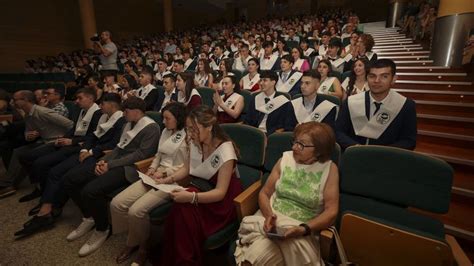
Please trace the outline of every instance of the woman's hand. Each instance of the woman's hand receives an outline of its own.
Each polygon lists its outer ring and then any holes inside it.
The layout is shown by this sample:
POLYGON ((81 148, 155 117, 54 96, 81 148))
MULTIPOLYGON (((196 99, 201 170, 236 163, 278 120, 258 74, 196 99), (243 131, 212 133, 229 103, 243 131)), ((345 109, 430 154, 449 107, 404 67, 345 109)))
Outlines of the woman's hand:
POLYGON ((146 173, 147 176, 153 177, 154 172, 155 174, 155 169, 153 168, 149 168, 146 173))
POLYGON ((216 105, 220 107, 222 107, 222 106, 224 103, 218 92, 216 91, 213 96, 213 100, 216 105))
POLYGON ((152 177, 154 178, 152 179, 158 180, 163 178, 163 173, 159 171, 155 171, 152 177))
POLYGON ((193 197, 193 193, 185 190, 180 190, 182 191, 173 191, 170 195, 170 196, 175 202, 182 203, 189 203, 191 202, 193 197))
POLYGON ((304 235, 306 231, 304 227, 300 226, 295 226, 286 230, 284 234, 285 239, 295 238, 300 237, 304 235))
POLYGON ((275 231, 276 227, 276 222, 277 216, 274 214, 273 214, 270 216, 265 218, 264 224, 263 228, 266 233, 275 231))

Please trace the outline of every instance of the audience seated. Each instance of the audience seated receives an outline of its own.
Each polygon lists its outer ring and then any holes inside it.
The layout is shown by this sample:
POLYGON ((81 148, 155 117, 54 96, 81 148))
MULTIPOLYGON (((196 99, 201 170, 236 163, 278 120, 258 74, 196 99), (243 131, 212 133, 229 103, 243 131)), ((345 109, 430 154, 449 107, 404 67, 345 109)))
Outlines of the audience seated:
POLYGON ((296 70, 300 72, 304 72, 310 69, 310 66, 308 61, 305 57, 303 53, 303 50, 299 47, 295 47, 291 49, 291 54, 294 60, 294 63, 292 67, 293 70, 296 70))
POLYGON ((336 104, 317 96, 317 91, 319 87, 321 78, 319 73, 314 70, 303 72, 301 87, 301 91, 302 97, 299 97, 291 101, 294 111, 295 119, 299 124, 312 121, 325 123, 334 128, 338 107, 336 104))
POLYGON ((361 58, 356 60, 350 73, 350 76, 345 79, 341 85, 344 92, 344 100, 349 96, 364 92, 369 90, 367 79, 367 74, 369 70, 369 62, 365 58, 361 58))
POLYGON ((99 76, 95 75, 93 75, 88 78, 87 86, 86 87, 94 89, 94 90, 96 94, 97 103, 100 103, 100 99, 101 99, 104 92, 103 85, 103 84, 100 80, 99 76))
POLYGON ((344 149, 350 146, 357 145, 383 145, 392 146, 405 149, 414 149, 416 145, 417 125, 415 102, 390 89, 396 81, 396 67, 394 61, 387 59, 381 59, 370 65, 367 77, 370 91, 349 96, 343 104, 336 123, 336 130, 337 140, 340 146, 344 149))
POLYGON ((6 174, 0 178, 0 197, 10 196, 16 192, 17 187, 26 175, 25 171, 20 162, 20 158, 27 155, 44 154, 44 151, 52 151, 55 149, 54 144, 56 140, 65 136, 68 131, 73 128, 74 123, 56 112, 48 108, 40 106, 36 104, 36 98, 33 92, 24 90, 19 90, 13 96, 12 101, 15 107, 24 113, 25 129, 24 135, 27 142, 26 145, 14 149, 6 174))
POLYGON ((287 115, 295 112, 288 98, 282 93, 276 90, 275 86, 278 80, 278 75, 274 72, 266 70, 268 71, 262 71, 260 75, 261 78, 260 85, 262 91, 253 97, 249 104, 249 110, 245 117, 245 124, 258 128, 268 135, 272 134, 273 132, 292 131, 297 122, 292 118, 295 116, 287 115))
POLYGON ((161 111, 168 103, 173 102, 178 102, 178 92, 176 88, 176 78, 173 74, 169 74, 163 77, 163 90, 159 90, 158 93, 158 98, 156 102, 154 107, 154 111, 161 111))
POLYGON ((4 167, 8 169, 12 155, 14 149, 26 144, 24 133, 24 129, 25 127, 23 117, 19 110, 18 110, 12 105, 10 103, 12 99, 9 93, 3 90, 0 90, 0 116, 11 116, 11 120, 9 119, 2 119, 0 122, 0 149, 1 151, 0 156, 2 159, 4 167))
POLYGON ((259 194, 258 202, 260 210, 252 216, 244 217, 240 226, 238 244, 234 254, 237 265, 325 265, 321 258, 318 237, 318 232, 332 225, 336 219, 339 207, 339 178, 337 166, 329 159, 335 144, 335 138, 333 130, 325 124, 314 122, 308 122, 297 126, 295 130, 292 151, 286 151, 273 168, 271 173, 259 194))
POLYGON ((249 52, 249 47, 246 43, 242 44, 238 55, 234 60, 233 66, 232 69, 241 71, 242 72, 246 70, 248 66, 248 62, 252 57, 249 52))
POLYGON ((256 58, 252 58, 248 61, 248 65, 247 69, 248 73, 240 79, 240 88, 243 90, 247 90, 253 93, 257 93, 260 92, 259 81, 260 83, 260 76, 259 72, 260 64, 258 59, 256 58))
POLYGON ((228 225, 237 218, 233 200, 242 190, 236 169, 236 164, 238 156, 238 151, 233 143, 220 127, 213 111, 205 105, 201 105, 190 112, 186 121, 186 129, 191 141, 189 145, 190 151, 189 159, 184 166, 169 177, 170 180, 179 181, 191 176, 191 183, 187 189, 173 192, 170 195, 174 203, 165 221, 163 243, 160 260, 160 265, 202 265, 202 245, 207 237, 228 225))
POLYGON ((278 82, 276 85, 276 90, 279 92, 289 93, 292 96, 296 95, 301 93, 300 88, 301 79, 302 73, 299 71, 292 69, 294 64, 294 59, 291 55, 286 55, 281 58, 281 71, 277 71, 279 78, 278 82))
MULTIPOLYGON (((140 265, 145 265, 148 247, 147 242, 150 235, 150 223, 148 215, 149 211, 159 205, 171 200, 169 194, 160 190, 155 189, 147 184, 142 180, 138 180, 122 192, 115 196, 110 205, 113 233, 116 234, 128 231, 128 234, 126 246, 117 257, 116 262, 120 264, 127 260, 131 255, 136 247, 139 246, 138 255, 134 262, 140 265)), ((188 147, 186 139, 185 123, 186 121, 186 107, 180 103, 174 102, 167 105, 162 109, 164 128, 159 141, 157 152, 154 159, 146 173, 150 177, 155 180, 157 184, 176 184, 172 175, 178 171, 188 160, 188 147)))
POLYGON ((214 78, 208 60, 204 58, 202 58, 198 60, 198 62, 196 72, 194 76, 194 83, 196 87, 211 87, 213 84, 213 80, 214 78))
POLYGON ((158 91, 155 86, 151 84, 153 79, 153 74, 152 70, 147 67, 140 74, 139 82, 141 86, 141 87, 136 90, 132 91, 127 95, 131 96, 135 96, 140 98, 144 100, 146 104, 146 109, 147 111, 152 110, 158 98, 158 91))
POLYGON ((222 82, 223 94, 219 96, 219 92, 215 91, 213 98, 214 106, 214 110, 217 115, 217 119, 219 124, 228 123, 234 123, 240 121, 240 117, 244 107, 244 98, 238 93, 240 89, 236 83, 235 76, 225 76, 222 82))
POLYGON ((23 229, 15 233, 16 236, 23 237, 33 234, 41 230, 52 226, 56 218, 61 214, 61 210, 67 199, 67 197, 62 188, 63 177, 70 171, 74 171, 75 167, 82 167, 86 165, 94 166, 99 158, 103 156, 105 150, 113 149, 119 141, 125 120, 121 110, 121 96, 115 93, 109 93, 104 96, 103 101, 101 105, 103 113, 100 117, 96 128, 89 125, 89 128, 94 130, 92 134, 86 134, 84 143, 76 145, 78 147, 63 148, 51 154, 38 158, 34 164, 40 164, 41 169, 34 167, 34 175, 45 175, 40 178, 45 179, 45 184, 40 203, 29 212, 29 215, 34 217, 26 223, 23 229))
POLYGON ((145 116, 146 102, 140 98, 131 96, 123 103, 124 115, 127 122, 123 128, 120 139, 116 147, 102 158, 95 164, 82 165, 67 173, 64 177, 64 189, 68 195, 80 209, 84 218, 81 224, 67 236, 67 240, 72 241, 81 237, 95 226, 95 230, 88 240, 79 251, 79 256, 87 256, 99 248, 107 238, 109 234, 108 205, 108 195, 133 183, 139 179, 135 163, 154 155, 160 138, 160 128, 153 120, 145 116))
POLYGON ((318 93, 332 95, 337 97, 341 100, 343 96, 343 92, 339 80, 335 77, 329 76, 332 75, 333 70, 332 69, 332 65, 330 61, 326 59, 322 59, 319 63, 317 67, 317 71, 319 72, 321 76, 320 85, 318 89, 318 93))
POLYGON ((64 89, 56 88, 49 88, 45 90, 44 89, 44 93, 48 102, 48 106, 47 107, 55 111, 59 114, 67 118, 69 117, 69 112, 65 105, 64 104, 64 100, 65 94, 64 89))
POLYGON ((370 63, 374 63, 377 59, 377 54, 371 51, 375 43, 373 37, 369 34, 361 34, 359 38, 357 43, 357 47, 353 52, 352 54, 346 56, 346 61, 347 61, 344 67, 344 72, 346 71, 350 71, 352 68, 352 64, 359 58, 363 58, 367 59, 370 63), (352 60, 348 60, 349 57, 352 60))
POLYGON ((273 53, 273 46, 274 46, 273 42, 269 41, 265 41, 263 44, 264 52, 263 56, 260 59, 260 69, 263 70, 269 70, 276 71, 280 69, 280 57, 276 54, 273 53))
POLYGON ((156 85, 161 86, 163 85, 163 77, 166 75, 171 74, 171 72, 167 70, 168 66, 166 60, 165 60, 161 58, 159 60, 158 58, 156 65, 155 63, 154 72, 156 73, 155 76, 155 81, 156 85))

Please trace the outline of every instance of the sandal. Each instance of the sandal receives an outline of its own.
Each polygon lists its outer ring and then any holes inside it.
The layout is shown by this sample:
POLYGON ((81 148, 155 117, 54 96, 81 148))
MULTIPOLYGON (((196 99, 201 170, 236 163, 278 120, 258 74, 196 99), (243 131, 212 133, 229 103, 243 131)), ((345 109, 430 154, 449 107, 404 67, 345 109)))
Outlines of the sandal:
POLYGON ((116 258, 116 263, 119 264, 123 263, 124 262, 129 259, 134 252, 138 250, 138 246, 137 246, 130 248, 131 247, 127 247, 123 250, 120 253, 116 258))

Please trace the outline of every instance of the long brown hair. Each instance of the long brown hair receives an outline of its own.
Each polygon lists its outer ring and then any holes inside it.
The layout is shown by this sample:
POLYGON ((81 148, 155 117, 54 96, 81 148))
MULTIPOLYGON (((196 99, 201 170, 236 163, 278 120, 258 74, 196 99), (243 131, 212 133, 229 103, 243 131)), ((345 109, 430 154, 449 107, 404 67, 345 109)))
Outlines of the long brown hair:
POLYGON ((356 81, 355 67, 357 61, 361 61, 364 65, 364 67, 366 75, 366 77, 369 71, 369 61, 365 58, 359 58, 353 63, 350 76, 349 79, 348 88, 347 86, 346 92, 348 96, 352 95, 352 94, 354 90, 354 85, 356 81))
MULTIPOLYGON (((231 141, 234 147, 235 152, 238 158, 239 156, 239 151, 237 147, 230 137, 227 135, 219 125, 216 115, 213 110, 209 106, 205 105, 201 105, 194 108, 189 112, 188 117, 192 122, 194 128, 197 128, 197 122, 204 127, 208 127, 212 126, 211 135, 212 133, 212 138, 216 138, 222 142, 220 143, 231 141)), ((202 143, 200 147, 202 151, 202 143)))
POLYGON ((185 83, 185 100, 187 101, 190 99, 192 90, 194 89, 194 76, 192 73, 186 72, 180 72, 182 73, 178 73, 177 76, 180 76, 183 80, 185 83))

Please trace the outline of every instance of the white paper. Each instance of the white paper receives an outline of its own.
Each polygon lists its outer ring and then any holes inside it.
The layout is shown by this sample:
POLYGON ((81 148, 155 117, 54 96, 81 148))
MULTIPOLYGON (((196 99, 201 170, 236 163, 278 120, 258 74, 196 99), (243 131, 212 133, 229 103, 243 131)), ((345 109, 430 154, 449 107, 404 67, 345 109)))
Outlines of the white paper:
POLYGON ((155 180, 149 176, 141 172, 137 171, 140 177, 144 183, 153 187, 166 193, 170 193, 175 190, 184 190, 185 188, 175 183, 171 184, 157 184, 155 180))

